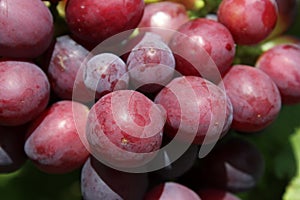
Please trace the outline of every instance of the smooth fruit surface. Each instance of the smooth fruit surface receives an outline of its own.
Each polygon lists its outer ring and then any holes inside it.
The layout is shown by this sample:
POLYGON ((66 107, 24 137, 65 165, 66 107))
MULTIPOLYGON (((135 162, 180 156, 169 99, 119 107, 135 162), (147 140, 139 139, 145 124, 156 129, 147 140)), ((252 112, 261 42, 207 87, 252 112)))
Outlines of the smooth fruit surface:
POLYGON ((0 60, 0 125, 6 125, 11 126, 24 124, 34 119, 45 109, 48 104, 50 93, 50 85, 48 79, 45 74, 38 66, 34 64, 29 62, 9 60, 0 60))
POLYGON ((18 58, 34 58, 42 54, 49 46, 52 40, 53 34, 53 18, 49 10, 42 1, 32 0, 0 0, 0 22, 1 26, 0 33, 0 56, 18 58))

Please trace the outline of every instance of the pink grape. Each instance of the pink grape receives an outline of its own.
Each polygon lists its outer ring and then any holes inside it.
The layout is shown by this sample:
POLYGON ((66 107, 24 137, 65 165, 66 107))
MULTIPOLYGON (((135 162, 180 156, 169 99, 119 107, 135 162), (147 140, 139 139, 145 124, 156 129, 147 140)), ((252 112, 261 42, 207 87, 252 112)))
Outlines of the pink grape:
POLYGON ((10 126, 21 125, 26 123, 34 119, 45 109, 48 104, 50 93, 50 85, 48 79, 43 71, 36 65, 32 63, 23 61, 5 60, 3 58, 0 62, 0 125, 10 126))
POLYGON ((59 101, 51 105, 51 107, 42 113, 30 126, 28 131, 24 148, 27 155, 33 162, 38 169, 48 173, 68 173, 82 166, 90 154, 85 146, 85 142, 81 138, 85 136, 85 127, 89 109, 81 103, 69 101, 59 101))

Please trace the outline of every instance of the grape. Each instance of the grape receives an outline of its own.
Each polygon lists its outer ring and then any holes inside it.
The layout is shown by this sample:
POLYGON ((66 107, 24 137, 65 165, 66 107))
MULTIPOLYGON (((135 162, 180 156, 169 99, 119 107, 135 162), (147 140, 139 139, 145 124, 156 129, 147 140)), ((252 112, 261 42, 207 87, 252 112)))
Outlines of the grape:
POLYGON ((277 87, 270 77, 262 71, 256 68, 250 66, 244 65, 235 65, 225 76, 223 80, 227 93, 230 99, 233 106, 233 117, 232 128, 238 131, 245 132, 254 132, 261 131, 272 123, 277 117, 280 111, 281 107, 281 99, 279 91, 277 87))
POLYGON ((50 94, 50 87, 49 82, 45 74, 39 67, 34 64, 29 62, 21 61, 6 60, 2 59, 0 62, 0 125, 10 126, 21 125, 26 123, 32 120, 38 116, 47 106, 50 94))
POLYGON ((172 182, 167 182, 156 186, 149 191, 148 192, 146 195, 145 200, 184 200, 182 199, 191 200, 200 200, 200 197, 193 191, 187 187, 178 183, 172 182))
POLYGON ((72 96, 74 87, 79 87, 78 92, 79 90, 81 99, 77 99, 84 102, 93 100, 92 94, 85 86, 83 82, 83 78, 76 78, 78 73, 82 72, 80 68, 84 60, 87 56, 89 52, 83 47, 77 43, 67 35, 57 37, 54 48, 52 53, 50 62, 49 66, 47 70, 48 76, 53 90, 56 95, 60 98, 64 100, 70 100, 74 97, 72 96))
POLYGON ((88 160, 83 169, 81 176, 82 180, 81 185, 84 199, 87 200, 123 200, 138 200, 142 199, 145 194, 148 187, 148 177, 147 173, 128 173, 112 169, 104 165, 93 157, 90 157, 90 164, 88 160))
POLYGON ((114 91, 100 98, 92 107, 88 117, 87 128, 87 139, 89 143, 92 154, 98 159, 116 167, 126 168, 140 166, 152 159, 155 153, 160 147, 162 139, 162 131, 165 121, 165 116, 158 106, 141 93, 131 90, 120 90, 118 91, 114 91))
POLYGON ((131 83, 134 85, 134 88, 137 88, 142 91, 146 91, 149 93, 154 93, 160 90, 162 86, 166 85, 173 77, 175 66, 175 60, 173 55, 171 51, 167 45, 161 40, 159 36, 153 33, 146 33, 142 40, 133 48, 128 57, 127 62, 131 83))
POLYGON ((91 162, 90 157, 85 163, 81 171, 81 192, 84 200, 108 200, 112 199, 117 200, 122 200, 122 197, 111 189, 110 186, 105 183, 97 173, 94 168, 91 164, 91 162))
POLYGON ((27 157, 25 153, 23 148, 24 144, 24 137, 26 126, 8 127, 0 126, 0 173, 10 173, 15 171, 21 168, 27 159, 27 157))
POLYGON ((77 169, 84 164, 89 154, 82 141, 80 135, 84 135, 86 121, 89 109, 84 105, 76 102, 68 101, 60 101, 51 105, 51 107, 42 113, 30 126, 24 148, 27 155, 40 170, 49 173, 67 173, 77 169))
MULTIPOLYGON (((172 163, 161 169, 153 172, 154 178, 165 181, 176 180, 174 179, 178 178, 184 174, 193 167, 198 157, 198 152, 199 150, 198 145, 194 145, 192 144, 179 158, 172 163)), ((166 160, 171 160, 170 157, 171 157, 167 151, 164 155, 164 158, 161 158, 161 162, 166 162, 166 160)), ((177 145, 183 145, 182 143, 178 143, 177 145)))
POLYGON ((268 35, 272 32, 275 27, 277 20, 277 5, 275 0, 223 0, 220 5, 217 13, 219 21, 227 27, 231 32, 236 43, 240 45, 253 45, 258 43, 267 38, 268 35))
POLYGON ((53 34, 53 21, 52 16, 49 10, 42 1, 34 0, 0 0, 0 22, 1 26, 0 33, 0 56, 9 57, 20 58, 35 58, 43 53, 47 49, 51 42, 53 34))
POLYGON ((276 36, 278 36, 287 31, 290 26, 292 25, 295 20, 297 12, 297 4, 296 0, 276 0, 276 1, 278 8, 278 17, 276 25, 274 29, 269 37, 270 38, 276 36))
POLYGON ((109 53, 103 53, 98 55, 93 56, 86 64, 84 70, 84 83, 86 87, 95 92, 97 92, 97 97, 99 98, 102 96, 115 90, 127 89, 129 82, 129 77, 127 73, 127 67, 123 60, 117 56, 113 54, 109 53))
POLYGON ((200 172, 200 176, 198 176, 197 180, 201 180, 207 187, 211 187, 218 188, 226 190, 233 192, 241 192, 248 191, 254 187, 255 187, 258 181, 262 177, 264 170, 264 161, 262 155, 258 149, 251 143, 244 139, 234 137, 219 145, 218 145, 211 151, 209 155, 202 160, 200 172))
POLYGON ((116 0, 112 1, 100 0, 68 0, 66 7, 66 19, 69 29, 73 35, 77 38, 80 43, 87 46, 94 47, 104 40, 112 36, 121 32, 136 28, 138 25, 142 17, 144 9, 144 0, 116 0))
POLYGON ((280 92, 282 99, 283 104, 293 104, 300 103, 300 65, 299 67, 300 59, 300 47, 295 45, 285 44, 287 45, 279 45, 274 47, 267 51, 262 55, 260 57, 256 64, 257 68, 263 71, 270 76, 277 86, 280 92))
POLYGON ((211 143, 216 141, 228 131, 232 120, 232 106, 224 91, 214 84, 200 77, 192 76, 186 76, 184 77, 179 77, 172 80, 165 88, 161 90, 155 98, 155 103, 162 105, 167 114, 167 119, 165 133, 166 134, 172 137, 179 133, 180 140, 187 141, 192 141, 196 144, 211 143))
POLYGON ((171 49, 175 55, 176 61, 176 70, 184 75, 188 75, 201 76, 210 79, 209 77, 206 77, 206 73, 212 70, 215 65, 219 71, 215 70, 213 73, 224 75, 231 66, 235 53, 235 45, 231 34, 227 28, 221 24, 213 20, 202 18, 198 18, 190 21, 184 24, 179 28, 177 33, 174 34, 169 44, 171 49))
POLYGON ((183 5, 178 3, 165 1, 166 2, 159 2, 152 4, 145 5, 144 14, 138 27, 151 27, 148 29, 152 32, 159 34, 164 40, 165 42, 169 41, 173 33, 172 31, 164 30, 166 29, 177 30, 180 26, 188 21, 189 21, 188 14, 187 16, 187 11, 183 5))
POLYGON ((202 200, 240 200, 240 198, 239 198, 233 194, 224 190, 216 189, 201 189, 198 193, 202 200))

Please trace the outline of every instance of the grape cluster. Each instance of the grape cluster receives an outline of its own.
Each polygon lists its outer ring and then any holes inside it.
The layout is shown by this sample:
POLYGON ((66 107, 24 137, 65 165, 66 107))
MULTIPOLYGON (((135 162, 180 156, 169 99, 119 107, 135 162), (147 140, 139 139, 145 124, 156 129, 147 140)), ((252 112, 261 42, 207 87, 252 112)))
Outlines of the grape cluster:
POLYGON ((48 0, 0 0, 0 174, 7 174, 22 170, 26 161, 42 172, 48 174, 69 174, 75 171, 80 171, 80 199, 91 200, 231 200, 241 199, 240 194, 254 189, 265 172, 265 160, 258 147, 247 139, 248 135, 258 134, 272 125, 280 114, 282 106, 300 105, 300 39, 286 34, 293 23, 297 9, 297 0, 185 0, 144 0, 48 0))

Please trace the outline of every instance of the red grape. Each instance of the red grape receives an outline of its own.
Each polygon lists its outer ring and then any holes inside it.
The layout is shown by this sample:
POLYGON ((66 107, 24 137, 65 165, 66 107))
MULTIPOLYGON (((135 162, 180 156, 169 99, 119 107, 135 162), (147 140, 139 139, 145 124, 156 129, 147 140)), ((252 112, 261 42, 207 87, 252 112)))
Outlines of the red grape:
POLYGON ((217 141, 219 137, 225 134, 229 129, 232 119, 232 106, 224 91, 216 85, 202 78, 194 76, 186 76, 173 79, 165 88, 161 90, 155 98, 155 102, 163 106, 167 114, 167 119, 165 133, 170 136, 175 136, 177 133, 180 140, 187 141, 193 141, 195 144, 210 143, 217 141))
POLYGON ((149 29, 150 31, 158 34, 167 42, 169 41, 171 37, 174 32, 172 31, 164 30, 166 29, 177 30, 180 26, 188 21, 189 21, 188 14, 187 16, 187 11, 183 5, 178 3, 165 1, 166 2, 159 2, 151 4, 146 5, 145 7, 144 14, 138 27, 150 27, 149 29))
POLYGON ((275 0, 223 0, 219 6, 218 13, 218 20, 228 28, 232 34, 234 39, 237 44, 244 45, 251 45, 259 43, 263 40, 272 32, 275 27, 277 20, 277 5, 275 0))
POLYGON ((127 59, 128 71, 130 76, 130 80, 134 87, 134 88, 138 88, 142 91, 146 91, 149 93, 153 93, 158 91, 163 86, 167 84, 173 77, 175 66, 175 60, 173 55, 170 49, 160 38, 157 34, 147 32, 143 38, 132 50, 129 55, 127 59))
POLYGON ((218 22, 209 19, 201 18, 190 20, 190 21, 182 25, 178 30, 179 32, 175 33, 172 38, 169 45, 175 55, 176 61, 176 70, 184 75, 192 75, 205 77, 210 80, 210 77, 207 77, 206 73, 211 71, 215 73, 223 75, 227 72, 231 65, 235 54, 235 45, 231 34, 227 28, 218 22), (217 68, 213 69, 216 64, 217 68))
POLYGON ((158 185, 153 188, 147 193, 145 198, 144 200, 191 200, 201 200, 199 196, 193 191, 187 187, 178 183, 172 182, 166 182, 166 183, 158 185))
POLYGON ((64 100, 71 100, 73 96, 72 97, 74 87, 79 87, 78 92, 82 98, 77 100, 85 101, 89 101, 93 100, 92 93, 88 91, 83 82, 83 78, 77 78, 77 73, 83 70, 80 68, 85 59, 88 55, 89 52, 87 50, 77 43, 67 35, 57 37, 53 51, 51 57, 50 63, 48 69, 48 74, 52 89, 56 95, 60 98, 64 100), (74 84, 76 79, 76 84, 74 84))
POLYGON ((270 77, 262 71, 256 68, 250 66, 244 65, 234 65, 231 69, 225 76, 223 80, 225 87, 227 93, 232 103, 233 107, 233 117, 232 128, 238 131, 245 132, 256 132, 261 130, 267 127, 275 120, 279 113, 281 108, 281 99, 279 91, 277 87, 270 77))
POLYGON ((89 154, 84 145, 86 143, 80 139, 84 135, 86 122, 89 109, 84 105, 76 102, 68 101, 60 101, 53 104, 50 108, 45 111, 30 125, 24 149, 27 155, 40 170, 49 173, 66 173, 75 170, 84 164, 89 154))
POLYGON ((68 0, 66 7, 66 20, 70 30, 75 37, 81 42, 81 44, 94 47, 104 40, 112 36, 121 32, 136 28, 138 25, 142 17, 144 9, 144 0, 116 0, 112 1, 100 0, 68 0))
POLYGON ((300 59, 300 47, 295 45, 285 44, 287 45, 279 45, 274 47, 262 54, 256 64, 256 67, 260 69, 270 76, 277 86, 281 94, 283 104, 293 104, 300 103, 300 65, 299 67, 300 59))
POLYGON ((37 66, 35 64, 23 61, 4 60, 0 60, 0 125, 6 125, 11 126, 24 124, 32 120, 36 117, 45 109, 48 104, 50 93, 50 85, 48 80, 44 72, 37 66))
POLYGON ((1 39, 0 44, 0 56, 8 57, 27 58, 34 58, 40 55, 47 49, 50 44, 52 40, 53 32, 53 21, 52 16, 49 10, 42 1, 36 0, 0 0, 0 25, 1 23, 0 36, 1 39))
POLYGON ((111 53, 104 53, 93 56, 89 59, 85 65, 84 72, 84 83, 86 87, 93 91, 97 93, 96 97, 100 98, 102 96, 115 90, 127 89, 129 82, 129 77, 127 73, 127 67, 123 60, 117 56, 111 53))
POLYGON ((88 117, 87 128, 87 139, 89 143, 91 152, 96 158, 100 160, 116 167, 128 168, 132 167, 141 166, 153 158, 154 152, 160 148, 162 137, 162 131, 165 121, 164 113, 160 109, 160 108, 144 95, 138 92, 130 90, 120 90, 118 91, 114 91, 100 98, 92 107, 88 117))

